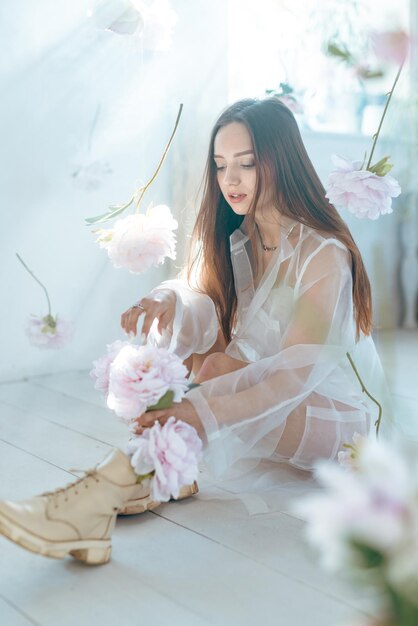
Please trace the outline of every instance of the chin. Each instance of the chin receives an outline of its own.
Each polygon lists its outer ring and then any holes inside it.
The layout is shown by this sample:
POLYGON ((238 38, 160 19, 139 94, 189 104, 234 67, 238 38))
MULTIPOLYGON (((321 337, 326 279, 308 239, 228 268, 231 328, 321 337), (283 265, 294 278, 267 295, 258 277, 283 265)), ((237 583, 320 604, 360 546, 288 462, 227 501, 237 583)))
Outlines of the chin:
POLYGON ((229 203, 228 203, 232 211, 236 214, 242 216, 247 215, 249 211, 247 207, 242 206, 232 205, 229 203))

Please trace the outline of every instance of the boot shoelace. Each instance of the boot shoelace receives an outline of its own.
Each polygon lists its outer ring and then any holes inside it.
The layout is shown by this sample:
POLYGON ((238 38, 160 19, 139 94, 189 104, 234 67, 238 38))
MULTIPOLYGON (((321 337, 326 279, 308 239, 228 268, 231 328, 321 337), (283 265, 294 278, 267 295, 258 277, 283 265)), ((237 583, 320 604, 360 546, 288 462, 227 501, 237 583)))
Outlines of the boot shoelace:
POLYGON ((91 470, 69 469, 70 472, 78 473, 83 472, 83 476, 82 476, 74 482, 70 483, 63 487, 55 489, 55 490, 42 493, 41 496, 45 496, 51 498, 56 508, 58 507, 58 500, 60 495, 65 495, 64 501, 67 502, 68 500, 68 492, 74 490, 74 494, 77 495, 79 494, 79 488, 84 482, 84 488, 88 489, 89 485, 89 479, 93 479, 96 483, 100 482, 97 471, 95 470, 91 470))

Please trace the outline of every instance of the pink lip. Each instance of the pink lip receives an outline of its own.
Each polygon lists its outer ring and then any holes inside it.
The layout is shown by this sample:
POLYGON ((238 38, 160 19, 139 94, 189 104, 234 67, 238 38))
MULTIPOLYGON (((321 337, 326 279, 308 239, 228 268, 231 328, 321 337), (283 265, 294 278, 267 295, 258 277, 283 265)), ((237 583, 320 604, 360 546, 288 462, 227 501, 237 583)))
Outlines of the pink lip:
POLYGON ((238 203, 242 201, 246 196, 246 194, 240 194, 235 197, 233 195, 229 194, 228 194, 228 198, 229 202, 234 203, 238 203))

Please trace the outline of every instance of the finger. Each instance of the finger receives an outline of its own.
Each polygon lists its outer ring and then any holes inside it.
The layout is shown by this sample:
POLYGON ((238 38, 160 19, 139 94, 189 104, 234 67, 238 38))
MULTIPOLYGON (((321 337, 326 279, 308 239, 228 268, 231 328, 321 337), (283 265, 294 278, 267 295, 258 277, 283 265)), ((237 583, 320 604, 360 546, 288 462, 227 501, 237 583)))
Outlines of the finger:
POLYGON ((158 331, 161 335, 163 331, 167 326, 168 324, 167 314, 165 313, 164 313, 160 316, 158 326, 158 331))
POLYGON ((160 409, 155 411, 150 411, 141 415, 133 420, 136 427, 139 426, 146 428, 152 427, 156 421, 163 425, 168 419, 170 415, 166 410, 162 411, 160 409))
POLYGON ((121 316, 121 326, 126 332, 127 318, 127 312, 124 312, 121 316))
POLYGON ((131 430, 131 432, 138 436, 142 435, 146 430, 146 428, 142 426, 138 425, 133 425, 130 430, 131 430))
POLYGON ((154 309, 151 311, 146 311, 142 327, 142 333, 147 337, 149 333, 154 320, 157 316, 154 309))
POLYGON ((128 334, 132 332, 135 336, 137 332, 137 326, 139 317, 143 313, 143 309, 137 308, 131 308, 130 312, 128 316, 127 321, 126 331, 128 334))
POLYGON ((131 315, 132 309, 129 309, 121 315, 121 325, 127 334, 128 333, 132 330, 131 328, 132 322, 131 315))

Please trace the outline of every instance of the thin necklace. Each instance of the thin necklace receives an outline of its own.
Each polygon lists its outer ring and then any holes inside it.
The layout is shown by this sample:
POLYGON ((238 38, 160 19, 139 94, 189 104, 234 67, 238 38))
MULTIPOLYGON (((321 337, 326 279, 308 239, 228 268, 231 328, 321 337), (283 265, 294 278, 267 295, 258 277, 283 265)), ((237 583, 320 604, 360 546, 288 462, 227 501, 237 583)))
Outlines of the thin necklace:
MULTIPOLYGON (((264 251, 269 252, 275 251, 278 247, 279 246, 274 246, 270 247, 264 244, 264 243, 262 239, 258 224, 256 222, 256 227, 258 232, 261 244, 264 251)), ((290 235, 296 226, 297 224, 296 222, 290 229, 286 235, 286 239, 288 239, 290 235)))

